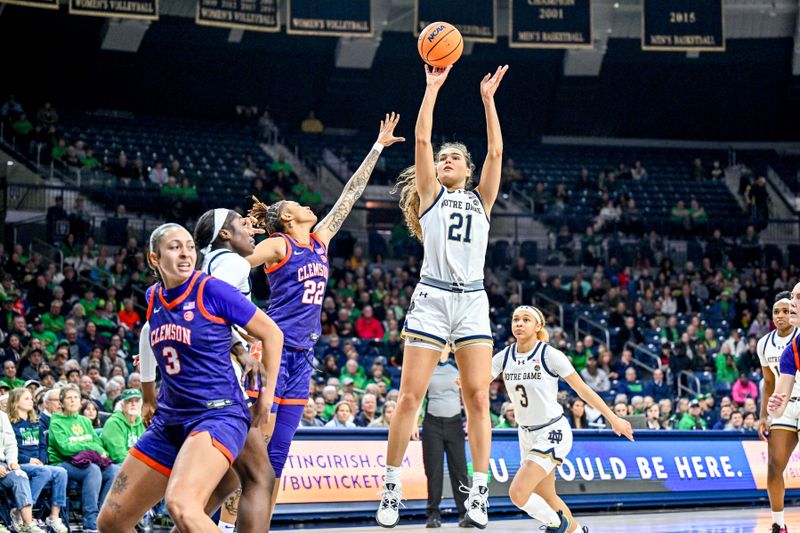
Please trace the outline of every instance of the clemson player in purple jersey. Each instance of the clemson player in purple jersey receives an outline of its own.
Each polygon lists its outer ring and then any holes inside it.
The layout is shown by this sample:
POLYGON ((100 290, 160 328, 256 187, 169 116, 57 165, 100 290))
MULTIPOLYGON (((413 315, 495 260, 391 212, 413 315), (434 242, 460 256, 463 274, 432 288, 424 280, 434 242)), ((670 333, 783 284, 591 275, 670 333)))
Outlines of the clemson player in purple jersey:
MULTIPOLYGON (((147 290, 149 336, 162 381, 156 402, 154 380, 143 382, 143 417, 148 429, 131 450, 115 480, 98 518, 98 530, 105 532, 133 531, 138 520, 163 497, 178 530, 210 533, 220 531, 203 510, 212 493, 242 449, 250 426, 267 427, 283 337, 276 324, 232 286, 195 270, 196 252, 193 239, 187 230, 176 224, 164 224, 151 233, 148 259, 152 268, 158 272, 161 281, 147 290), (262 342, 267 376, 252 418, 228 354, 232 343, 231 324, 237 325, 262 342)), ((142 368, 151 363, 142 359, 142 368)))
MULTIPOLYGON (((364 191, 383 148, 406 139, 393 136, 400 116, 391 112, 381 122, 379 135, 369 154, 347 183, 338 200, 326 217, 318 225, 316 215, 308 208, 291 201, 281 201, 268 206, 257 200, 249 213, 256 221, 257 225, 265 228, 270 237, 257 245, 255 251, 248 259, 252 266, 264 266, 271 289, 271 299, 268 312, 284 333, 284 345, 273 407, 274 416, 270 421, 274 426, 268 446, 268 454, 277 479, 281 477, 291 443, 308 399, 310 377, 313 370, 313 347, 321 333, 320 315, 329 273, 327 251, 329 242, 337 233, 356 202, 364 191)), ((276 482, 272 501, 274 506, 280 484, 276 482)))

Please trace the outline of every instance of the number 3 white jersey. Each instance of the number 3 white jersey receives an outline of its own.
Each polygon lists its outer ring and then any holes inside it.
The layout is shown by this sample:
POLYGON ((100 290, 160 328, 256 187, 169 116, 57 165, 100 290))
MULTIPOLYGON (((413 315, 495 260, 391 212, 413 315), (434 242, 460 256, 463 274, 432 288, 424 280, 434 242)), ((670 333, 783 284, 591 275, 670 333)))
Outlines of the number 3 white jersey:
POLYGON ((477 191, 461 189, 450 191, 442 186, 434 203, 419 216, 423 235, 424 258, 421 270, 421 276, 452 283, 460 284, 482 280, 486 252, 488 243, 490 222, 481 198, 477 191))
POLYGON ((565 414, 563 408, 557 401, 558 379, 567 377, 576 371, 564 353, 543 342, 537 342, 533 349, 526 353, 518 353, 516 343, 502 350, 492 357, 492 374, 493 380, 502 374, 508 394, 514 404, 516 421, 522 426, 541 426, 565 414))
MULTIPOLYGON (((800 331, 795 327, 787 337, 779 337, 777 330, 774 330, 760 339, 757 344, 757 353, 762 367, 769 367, 775 376, 776 384, 780 376, 779 363, 784 350, 800 331)), ((800 379, 796 379, 794 387, 792 391, 791 397, 800 397, 800 379)), ((800 377, 800 371, 797 376, 800 377)))

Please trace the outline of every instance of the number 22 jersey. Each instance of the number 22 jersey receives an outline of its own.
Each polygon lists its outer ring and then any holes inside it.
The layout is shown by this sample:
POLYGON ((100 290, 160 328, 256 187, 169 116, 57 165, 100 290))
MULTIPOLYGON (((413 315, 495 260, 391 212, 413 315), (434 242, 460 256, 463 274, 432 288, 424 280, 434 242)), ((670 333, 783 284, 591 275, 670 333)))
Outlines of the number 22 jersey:
POLYGON ((287 234, 277 233, 271 237, 280 236, 285 242, 286 250, 284 259, 270 268, 265 268, 271 291, 269 307, 267 313, 284 333, 284 346, 307 351, 315 345, 321 334, 321 312, 329 275, 329 267, 326 247, 312 232, 309 245, 303 245, 287 234))

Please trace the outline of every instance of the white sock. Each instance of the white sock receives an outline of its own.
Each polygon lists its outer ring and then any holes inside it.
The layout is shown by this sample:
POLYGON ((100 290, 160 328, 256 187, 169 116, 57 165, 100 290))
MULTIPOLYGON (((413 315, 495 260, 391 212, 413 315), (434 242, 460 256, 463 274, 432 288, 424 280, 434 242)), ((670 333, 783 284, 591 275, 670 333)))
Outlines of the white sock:
POLYGON ((773 522, 781 527, 785 527, 784 517, 784 513, 783 511, 777 512, 772 511, 772 516, 773 522))
POLYGON ((488 473, 474 472, 473 471, 472 484, 473 487, 477 487, 481 486, 486 487, 488 479, 488 473))
POLYGON ((387 465, 385 475, 385 483, 387 484, 392 483, 398 486, 401 484, 400 476, 401 468, 387 465))
POLYGON ((219 530, 223 533, 234 533, 235 529, 235 524, 231 524, 226 522, 222 520, 221 519, 218 523, 219 530))
POLYGON ((560 525, 561 521, 556 511, 551 508, 542 497, 534 493, 532 493, 525 505, 520 508, 530 516, 538 520, 549 527, 557 527, 560 525))

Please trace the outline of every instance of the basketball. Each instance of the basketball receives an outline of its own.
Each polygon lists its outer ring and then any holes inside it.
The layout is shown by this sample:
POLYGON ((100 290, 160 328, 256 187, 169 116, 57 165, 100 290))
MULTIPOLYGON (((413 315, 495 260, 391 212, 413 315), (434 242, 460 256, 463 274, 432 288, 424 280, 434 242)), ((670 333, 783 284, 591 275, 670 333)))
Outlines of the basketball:
POLYGON ((463 39, 458 29, 452 25, 446 22, 434 22, 426 27, 420 34, 418 40, 418 50, 424 62, 432 66, 443 68, 455 63, 460 58, 463 51, 463 39))

